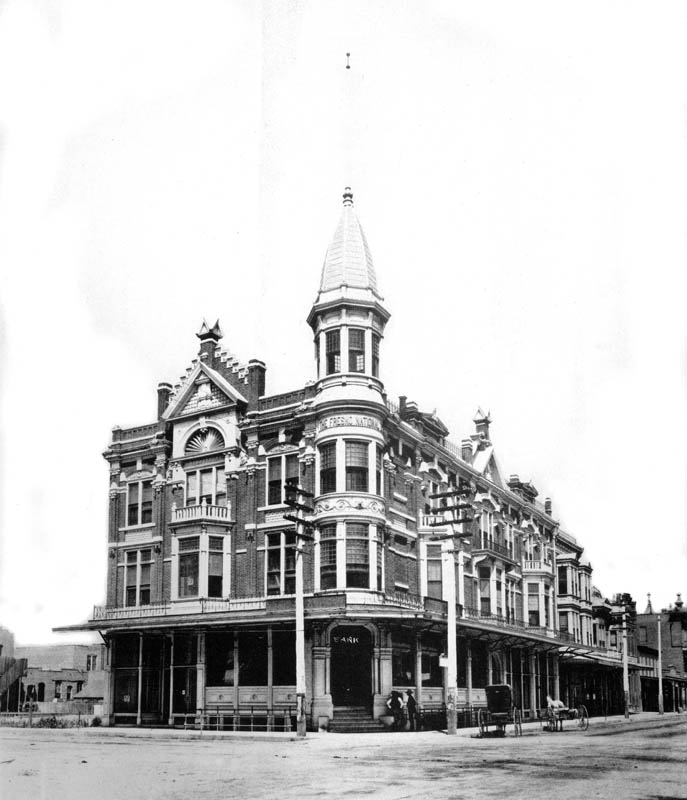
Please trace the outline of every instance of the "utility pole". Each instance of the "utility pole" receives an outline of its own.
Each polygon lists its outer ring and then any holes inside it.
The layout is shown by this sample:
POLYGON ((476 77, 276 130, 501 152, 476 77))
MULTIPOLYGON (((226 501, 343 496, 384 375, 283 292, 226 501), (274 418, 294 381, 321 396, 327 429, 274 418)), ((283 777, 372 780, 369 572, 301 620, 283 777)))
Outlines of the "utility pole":
POLYGON ((449 491, 430 495, 431 499, 451 500, 452 504, 433 511, 437 515, 442 515, 429 524, 433 527, 443 527, 448 524, 451 530, 451 534, 438 534, 430 536, 430 541, 441 541, 443 596, 447 603, 447 683, 446 696, 447 718, 447 735, 455 735, 457 730, 457 598, 462 604, 463 598, 456 597, 455 545, 457 540, 460 565, 462 569, 463 541, 472 536, 464 527, 473 520, 473 509, 471 500, 474 495, 474 486, 468 481, 460 477, 458 487, 449 491))
POLYGON ((623 679, 624 701, 624 715, 627 720, 629 717, 629 680, 628 657, 627 621, 627 609, 624 607, 622 614, 622 634, 623 650, 622 654, 623 660, 623 679))
POLYGON ((305 662, 304 601, 303 564, 303 549, 304 541, 312 539, 311 531, 313 527, 311 520, 306 518, 304 514, 312 514, 313 509, 303 501, 315 497, 312 493, 305 490, 298 483, 297 478, 285 483, 285 504, 295 511, 295 515, 291 514, 284 514, 284 519, 296 523, 295 570, 295 582, 296 596, 295 600, 296 634, 296 695, 297 699, 296 718, 297 736, 306 737, 305 695, 306 691, 305 662))
POLYGON ((661 716, 664 714, 663 694, 662 658, 661 626, 661 616, 660 613, 657 617, 657 638, 658 660, 658 711, 661 716))

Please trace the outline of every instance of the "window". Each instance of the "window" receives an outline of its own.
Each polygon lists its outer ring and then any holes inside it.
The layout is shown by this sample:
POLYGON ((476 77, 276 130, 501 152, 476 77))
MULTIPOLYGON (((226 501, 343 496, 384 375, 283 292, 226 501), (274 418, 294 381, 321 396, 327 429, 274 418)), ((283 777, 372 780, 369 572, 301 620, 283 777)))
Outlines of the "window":
POLYGON ((129 483, 127 487, 127 525, 132 526, 151 523, 152 519, 153 492, 151 479, 146 481, 138 481, 129 483))
POLYGON ((567 576, 567 567, 563 566, 558 566, 558 587, 559 595, 565 595, 568 593, 567 576))
POLYGON ((209 505, 226 506, 226 478, 223 468, 217 467, 205 468, 186 472, 186 505, 191 506, 204 504, 209 505))
POLYGON ((273 630, 272 637, 272 648, 273 660, 272 669, 273 673, 272 678, 272 684, 275 686, 287 686, 296 684, 296 662, 295 631, 289 630, 273 630))
POLYGON ((479 583, 480 605, 480 611, 481 615, 489 615, 491 611, 490 584, 491 572, 489 567, 479 567, 479 583))
POLYGON ((336 442, 328 442, 319 447, 320 461, 320 494, 331 493, 336 491, 336 442))
POLYGON ((178 540, 179 552, 179 558, 178 595, 180 598, 191 597, 197 597, 199 594, 199 536, 182 538, 178 540))
POLYGON ((379 356, 380 338, 377 334, 373 333, 372 336, 372 374, 375 378, 379 376, 379 356))
POLYGON ((126 552, 125 583, 125 606, 149 605, 151 601, 151 586, 152 550, 148 548, 141 550, 131 550, 126 552))
POLYGON ((97 658, 96 654, 88 654, 86 661, 86 670, 91 671, 96 670, 97 658))
POLYGON ((220 536, 209 536, 208 571, 208 597, 223 597, 223 566, 224 556, 223 549, 224 539, 220 536))
POLYGON ((441 549, 441 545, 427 545, 427 596, 441 600, 442 598, 442 572, 441 549))
POLYGON ((337 547, 336 538, 336 525, 321 525, 320 532, 320 588, 324 590, 336 588, 337 582, 337 566, 336 551, 337 547))
POLYGON ((496 571, 495 594, 496 592, 496 612, 498 616, 503 616, 502 597, 502 591, 503 587, 502 582, 502 570, 497 569, 496 571))
POLYGON ((71 685, 67 685, 66 690, 66 700, 68 701, 72 699, 73 686, 71 685))
POLYGON ((341 371, 340 336, 340 332, 337 328, 336 330, 328 331, 325 336, 326 340, 326 374, 331 374, 336 373, 341 371))
POLYGON ((368 524, 346 523, 346 586, 352 588, 369 588, 369 547, 368 524))
POLYGON ((383 495, 382 474, 382 449, 378 444, 376 447, 376 493, 379 495, 383 495))
POLYGON ((291 479, 298 481, 299 475, 298 455, 294 454, 269 457, 267 460, 268 469, 267 467, 267 505, 274 505, 283 503, 285 499, 285 495, 284 484, 291 479))
POLYGON ((364 342, 365 334, 364 330, 355 328, 349 328, 348 335, 349 363, 349 372, 357 372, 361 373, 365 371, 365 344, 364 342))
POLYGON ((367 442, 345 441, 346 491, 355 491, 368 492, 368 446, 367 442))
POLYGON ((539 591, 539 585, 534 583, 528 583, 528 625, 537 627, 540 626, 539 591))
MULTIPOLYGON (((559 612, 559 630, 562 632, 568 632, 568 616, 567 612, 559 612)), ((595 631, 596 633, 596 626, 595 631)))
POLYGON ((278 532, 265 534, 266 564, 266 595, 282 595, 295 593, 295 549, 296 541, 295 532, 278 532))
POLYGON ((62 682, 60 679, 59 681, 55 681, 55 688, 54 697, 59 700, 61 699, 62 693, 62 682))

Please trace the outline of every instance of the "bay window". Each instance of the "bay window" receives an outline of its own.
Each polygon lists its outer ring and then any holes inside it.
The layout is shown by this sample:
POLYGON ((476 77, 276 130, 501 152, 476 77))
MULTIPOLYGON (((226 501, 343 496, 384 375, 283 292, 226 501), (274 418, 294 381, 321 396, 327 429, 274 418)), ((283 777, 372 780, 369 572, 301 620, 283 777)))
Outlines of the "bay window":
POLYGON ((191 506, 205 504, 209 505, 226 506, 226 481, 224 469, 220 467, 209 467, 211 468, 193 470, 186 473, 186 505, 191 506))
POLYGON ((179 555, 178 578, 178 596, 182 598, 199 596, 199 536, 182 538, 178 539, 179 555))

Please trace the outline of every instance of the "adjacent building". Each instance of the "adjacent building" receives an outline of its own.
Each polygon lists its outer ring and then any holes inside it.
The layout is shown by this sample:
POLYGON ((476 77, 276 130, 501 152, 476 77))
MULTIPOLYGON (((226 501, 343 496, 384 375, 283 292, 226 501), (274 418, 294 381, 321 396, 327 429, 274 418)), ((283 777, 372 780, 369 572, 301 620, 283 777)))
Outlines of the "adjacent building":
MULTIPOLYGON (((337 718, 378 719, 392 690, 413 689, 424 720, 440 719, 446 702, 447 600, 454 586, 457 603, 458 703, 465 722, 484 700, 486 684, 510 682, 525 716, 536 717, 549 694, 588 704, 595 713, 622 711, 622 668, 614 609, 592 586, 592 568, 576 538, 560 527, 548 498, 541 502, 534 484, 502 471, 491 436, 489 413, 477 410, 472 435, 454 443, 444 422, 405 396, 390 399, 383 381, 385 330, 389 315, 379 288, 371 254, 347 188, 340 220, 324 260, 317 296, 306 319, 313 333, 313 379, 275 396, 266 391, 266 365, 257 359, 244 363, 223 349, 220 323, 200 328, 198 355, 177 384, 159 384, 156 419, 145 425, 115 430, 105 455, 110 475, 106 601, 80 629, 99 630, 107 644, 105 723, 182 725, 191 717, 222 726, 288 725, 295 706, 295 527, 285 519, 286 482, 296 481, 312 494, 312 535, 304 551, 306 706, 310 726, 336 726, 337 718), (455 532, 444 494, 466 486, 469 512, 448 561, 441 541, 455 532)), ((637 656, 628 657, 636 672, 637 656)))

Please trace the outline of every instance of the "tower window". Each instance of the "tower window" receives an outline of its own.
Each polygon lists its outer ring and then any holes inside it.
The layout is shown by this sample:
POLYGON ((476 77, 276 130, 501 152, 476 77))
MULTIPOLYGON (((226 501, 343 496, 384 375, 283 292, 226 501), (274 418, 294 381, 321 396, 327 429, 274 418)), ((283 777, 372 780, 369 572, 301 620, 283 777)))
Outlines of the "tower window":
POLYGON ((337 581, 336 540, 336 525, 323 525, 320 529, 320 585, 321 589, 336 589, 337 581))
POLYGON ((372 333, 372 374, 375 378, 379 376, 379 360, 380 338, 378 334, 372 333))
POLYGON ((341 371, 340 331, 338 329, 326 332, 326 370, 327 374, 333 374, 341 371))
POLYGON ((358 491, 365 492, 369 491, 369 485, 368 472, 369 468, 368 459, 368 445, 366 442, 346 441, 346 491, 358 491))
POLYGON ((327 442, 319 447, 320 461, 320 494, 332 493, 336 491, 336 442, 327 442))
POLYGON ((369 588, 369 545, 368 526, 364 524, 352 523, 346 523, 346 586, 350 588, 369 588))
POLYGON ((364 329, 350 328, 348 332, 349 348, 349 371, 361 373, 365 371, 365 345, 364 341, 365 335, 364 329))

